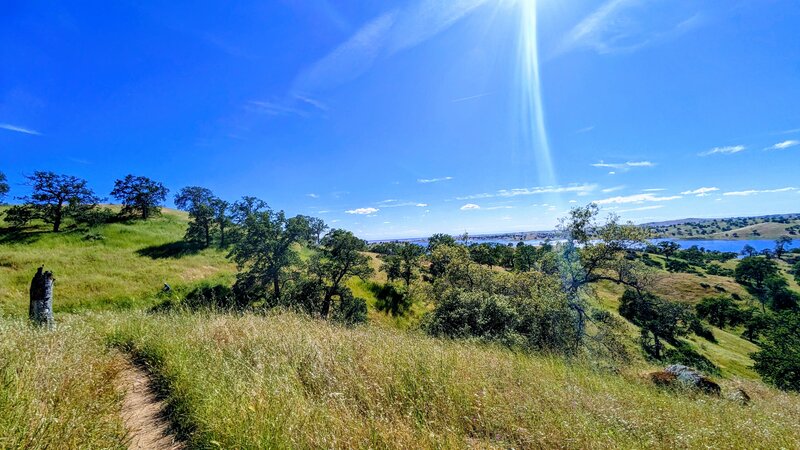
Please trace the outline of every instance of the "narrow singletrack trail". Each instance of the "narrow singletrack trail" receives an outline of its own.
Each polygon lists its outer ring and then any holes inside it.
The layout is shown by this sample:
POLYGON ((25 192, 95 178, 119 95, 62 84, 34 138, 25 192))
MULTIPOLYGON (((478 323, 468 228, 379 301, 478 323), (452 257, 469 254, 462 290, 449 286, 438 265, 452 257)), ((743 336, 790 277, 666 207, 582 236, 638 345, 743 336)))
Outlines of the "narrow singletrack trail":
POLYGON ((169 423, 164 416, 164 403, 158 399, 151 385, 151 381, 146 371, 126 359, 125 366, 120 374, 119 381, 120 388, 124 395, 121 413, 129 441, 128 448, 132 450, 182 450, 187 447, 170 432, 169 423))

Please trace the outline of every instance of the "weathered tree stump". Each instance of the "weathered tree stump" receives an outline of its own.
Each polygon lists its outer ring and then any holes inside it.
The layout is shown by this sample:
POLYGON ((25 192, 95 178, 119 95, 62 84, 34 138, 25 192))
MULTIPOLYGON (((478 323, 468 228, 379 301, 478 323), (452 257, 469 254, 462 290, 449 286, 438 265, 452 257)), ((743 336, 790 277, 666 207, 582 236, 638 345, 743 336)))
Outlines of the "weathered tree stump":
POLYGON ((53 301, 53 286, 54 280, 52 272, 48 271, 44 272, 43 267, 39 267, 31 282, 30 293, 29 319, 35 324, 52 328, 54 323, 52 303, 53 301))

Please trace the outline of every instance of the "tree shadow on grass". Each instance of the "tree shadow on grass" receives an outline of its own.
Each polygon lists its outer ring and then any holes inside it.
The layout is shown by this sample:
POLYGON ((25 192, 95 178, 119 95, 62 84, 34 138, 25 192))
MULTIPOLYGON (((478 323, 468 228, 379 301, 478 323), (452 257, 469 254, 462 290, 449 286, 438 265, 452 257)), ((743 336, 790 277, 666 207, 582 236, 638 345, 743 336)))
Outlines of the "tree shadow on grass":
POLYGON ((45 234, 49 231, 36 230, 27 228, 0 228, 0 244, 29 244, 35 242, 41 238, 45 234))
POLYGON ((196 254, 203 249, 203 246, 197 243, 181 241, 177 241, 160 245, 146 247, 138 250, 135 252, 140 256, 144 256, 153 259, 163 259, 172 258, 177 259, 196 254))

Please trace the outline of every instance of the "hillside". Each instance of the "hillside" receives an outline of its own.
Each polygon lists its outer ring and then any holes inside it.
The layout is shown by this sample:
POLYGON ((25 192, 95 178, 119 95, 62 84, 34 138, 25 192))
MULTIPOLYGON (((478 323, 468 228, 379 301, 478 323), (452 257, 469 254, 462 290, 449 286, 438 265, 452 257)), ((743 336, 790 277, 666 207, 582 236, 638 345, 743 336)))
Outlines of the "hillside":
POLYGON ((800 236, 800 214, 783 214, 781 215, 774 215, 750 217, 739 217, 715 219, 688 219, 649 223, 642 225, 652 230, 653 237, 662 238, 689 239, 711 239, 734 240, 757 239, 773 239, 783 236, 800 236))
POLYGON ((35 225, 20 232, 10 232, 0 219, 0 314, 21 314, 27 311, 29 285, 36 268, 43 264, 57 276, 57 287, 54 312, 76 311, 86 309, 121 308, 150 305, 165 283, 178 290, 208 279, 231 280, 236 268, 225 258, 225 251, 212 248, 200 249, 182 241, 188 221, 186 213, 165 209, 162 216, 146 221, 119 222, 91 227, 74 227, 57 234, 51 233, 43 225, 35 225))
MULTIPOLYGON (((348 285, 357 296, 367 299, 369 324, 348 328, 290 313, 145 312, 166 299, 160 291, 165 282, 173 287, 172 299, 202 283, 232 281, 236 270, 222 249, 199 249, 182 241, 188 219, 182 212, 166 210, 162 216, 148 221, 117 222, 89 228, 70 228, 56 235, 38 227, 0 235, 0 380, 7 388, 0 397, 0 448, 92 447, 123 448, 127 433, 121 417, 124 369, 134 363, 149 371, 154 388, 165 401, 170 425, 190 448, 316 448, 391 447, 406 448, 525 448, 538 447, 603 448, 746 447, 755 438, 766 447, 799 447, 800 442, 793 428, 800 414, 800 396, 774 390, 759 381, 748 355, 758 348, 732 331, 711 328, 717 343, 691 336, 692 347, 719 368, 723 397, 655 387, 643 374, 658 369, 638 354, 639 329, 617 314, 622 289, 606 282, 596 286, 597 304, 624 323, 625 343, 634 356, 623 363, 529 353, 479 341, 431 338, 415 328, 429 304, 414 304, 408 316, 394 317, 377 310, 373 284, 387 281, 377 254, 368 254, 375 274, 371 280, 350 279, 348 285), (25 324, 28 284, 36 267, 43 263, 56 274, 56 331, 33 330, 25 324), (724 397, 742 387, 753 399, 747 408, 724 397)), ((691 304, 723 291, 752 303, 749 293, 729 278, 701 273, 673 273, 661 270, 653 290, 665 298, 691 304)), ((300 256, 307 261, 311 251, 303 250, 300 256)))

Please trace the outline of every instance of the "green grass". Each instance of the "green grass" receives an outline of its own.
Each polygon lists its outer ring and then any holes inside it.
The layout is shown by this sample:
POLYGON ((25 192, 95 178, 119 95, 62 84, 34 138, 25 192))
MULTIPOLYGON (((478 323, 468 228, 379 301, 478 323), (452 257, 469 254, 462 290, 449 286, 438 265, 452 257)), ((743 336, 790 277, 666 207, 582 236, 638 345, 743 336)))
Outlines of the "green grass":
POLYGON ((168 210, 161 216, 145 222, 117 223, 102 225, 90 230, 73 229, 58 233, 43 232, 44 228, 35 228, 19 234, 0 233, 0 314, 20 316, 27 312, 29 283, 37 267, 43 264, 55 274, 54 310, 58 313, 88 309, 126 308, 148 305, 166 282, 175 288, 210 279, 232 280, 235 268, 225 257, 225 252, 217 249, 196 249, 181 243, 188 219, 184 213, 168 210))
POLYGON ((766 448, 797 448, 800 444, 796 428, 800 410, 800 396, 782 393, 755 382, 723 382, 724 391, 743 386, 754 400, 747 408, 722 398, 654 388, 641 374, 642 367, 622 368, 619 374, 596 371, 581 363, 545 356, 530 356, 487 345, 436 339, 374 325, 348 329, 290 314, 276 314, 265 317, 250 315, 176 315, 119 317, 109 325, 116 343, 148 362, 168 393, 173 416, 193 446, 233 448, 509 448, 569 447, 574 448, 749 448, 755 445, 766 448))
POLYGON ((69 317, 53 332, 31 328, 23 320, 0 319, 0 449, 90 448, 124 448, 125 434, 120 418, 120 395, 115 389, 115 381, 121 367, 119 358, 105 348, 103 340, 85 321, 85 317, 69 317))

